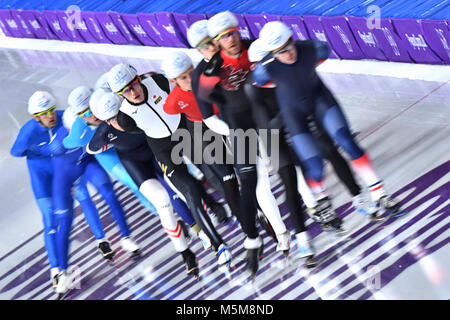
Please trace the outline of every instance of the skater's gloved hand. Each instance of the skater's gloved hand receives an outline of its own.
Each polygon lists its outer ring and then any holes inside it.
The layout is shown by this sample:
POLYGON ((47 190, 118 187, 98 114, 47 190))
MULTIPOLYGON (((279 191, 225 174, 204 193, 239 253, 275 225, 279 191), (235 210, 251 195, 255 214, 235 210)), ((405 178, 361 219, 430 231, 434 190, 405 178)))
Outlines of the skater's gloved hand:
POLYGON ((56 155, 63 154, 66 150, 62 145, 60 141, 56 141, 54 140, 49 143, 42 143, 37 145, 33 145, 29 147, 29 151, 36 154, 41 155, 51 156, 56 155))

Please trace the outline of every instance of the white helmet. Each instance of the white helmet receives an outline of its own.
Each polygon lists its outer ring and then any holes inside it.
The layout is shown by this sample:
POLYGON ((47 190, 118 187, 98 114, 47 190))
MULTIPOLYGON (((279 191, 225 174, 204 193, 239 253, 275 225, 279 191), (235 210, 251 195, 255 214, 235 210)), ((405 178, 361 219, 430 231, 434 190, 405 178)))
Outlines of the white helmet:
POLYGON ((121 104, 122 100, 115 93, 111 92, 107 92, 100 96, 97 102, 93 106, 92 104, 91 110, 95 117, 99 119, 104 121, 109 119, 117 115, 119 111, 121 104))
POLYGON ((200 20, 195 22, 188 28, 187 33, 187 38, 189 43, 191 47, 195 48, 201 41, 208 37, 209 37, 208 30, 208 20, 200 20))
POLYGON ((135 68, 128 64, 120 63, 111 68, 109 72, 108 71, 107 81, 112 91, 117 92, 124 88, 128 84, 137 76, 137 72, 135 68))
POLYGON ((28 113, 31 115, 44 111, 45 111, 56 105, 56 100, 53 95, 46 91, 37 91, 33 93, 33 95, 29 98, 28 103, 28 113))
POLYGON ((97 80, 94 86, 94 90, 101 88, 111 91, 111 89, 108 83, 107 76, 108 78, 108 72, 104 73, 103 73, 97 80))
POLYGON ((261 41, 262 45, 265 50, 270 51, 274 50, 284 45, 291 37, 293 33, 291 29, 284 23, 280 21, 272 21, 266 23, 260 31, 259 38, 261 41))
POLYGON ((193 65, 190 57, 185 53, 181 51, 175 51, 167 54, 166 58, 162 62, 161 68, 164 74, 168 79, 172 79, 177 77, 181 74, 187 70, 193 65))
POLYGON ((89 107, 89 99, 93 91, 93 90, 85 86, 80 86, 76 88, 69 94, 68 99, 68 104, 72 111, 72 112, 77 114, 83 111, 87 108, 89 107))
POLYGON ((63 114, 62 119, 62 120, 64 127, 70 130, 77 117, 77 114, 73 112, 73 110, 69 107, 70 108, 66 108, 63 114))
POLYGON ((208 31, 209 36, 213 38, 217 36, 220 33, 228 29, 238 27, 239 23, 235 15, 229 11, 225 11, 217 14, 210 18, 207 23, 208 31))
POLYGON ((111 91, 101 88, 97 89, 92 93, 92 94, 90 98, 89 103, 92 113, 93 111, 93 110, 98 104, 98 102, 103 95, 107 93, 110 93, 111 91))
POLYGON ((262 60, 269 52, 270 51, 264 50, 260 47, 262 46, 261 41, 262 40, 258 39, 254 41, 253 41, 250 46, 248 50, 248 57, 250 62, 257 62, 262 60))

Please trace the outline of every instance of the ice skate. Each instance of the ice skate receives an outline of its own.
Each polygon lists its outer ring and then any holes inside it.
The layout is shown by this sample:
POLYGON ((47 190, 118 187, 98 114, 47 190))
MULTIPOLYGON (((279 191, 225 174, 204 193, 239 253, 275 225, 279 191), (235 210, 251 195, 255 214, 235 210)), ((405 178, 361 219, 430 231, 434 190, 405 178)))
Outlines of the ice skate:
POLYGON ((57 299, 59 300, 64 298, 68 292, 71 287, 72 280, 70 276, 66 271, 61 271, 57 276, 57 280, 56 278, 57 285, 55 290, 58 296, 57 299))
POLYGON ((387 195, 383 195, 376 203, 377 207, 380 211, 385 210, 389 214, 383 219, 387 219, 391 217, 398 217, 403 215, 407 213, 407 212, 401 209, 401 206, 399 201, 398 200, 387 195))
POLYGON ((189 248, 182 252, 181 253, 186 267, 186 271, 187 275, 192 275, 196 278, 198 278, 199 269, 198 268, 198 263, 196 257, 192 251, 189 248))
POLYGON ((311 241, 307 232, 308 231, 305 231, 300 233, 296 234, 296 238, 297 242, 299 257, 302 258, 306 258, 305 263, 308 268, 316 267, 317 263, 314 257, 314 250, 312 246, 311 241))
POLYGON ((138 259, 140 256, 140 249, 136 242, 130 237, 129 236, 121 239, 121 245, 123 249, 129 253, 130 253, 130 257, 133 259, 138 259))
POLYGON ((98 244, 98 249, 104 258, 109 261, 112 262, 114 257, 116 253, 111 249, 110 244, 107 240, 101 240, 98 244))
POLYGON ((327 196, 318 200, 316 206, 312 208, 308 208, 307 212, 315 222, 319 223, 324 231, 335 231, 339 233, 343 233, 346 231, 342 227, 342 219, 336 216, 335 212, 332 208, 331 202, 327 196))
POLYGON ((280 234, 277 235, 277 238, 278 242, 276 250, 278 251, 282 251, 283 253, 286 257, 289 255, 290 245, 290 240, 291 236, 290 232, 286 230, 284 233, 280 234))
POLYGON ((210 249, 212 247, 211 242, 209 238, 204 232, 203 230, 200 230, 197 235, 201 241, 204 248, 206 250, 210 249))
POLYGON ((231 265, 231 259, 232 257, 231 252, 228 247, 224 244, 221 244, 218 249, 216 255, 218 258, 219 269, 222 271, 227 270, 229 270, 231 265))
POLYGON ((253 279, 254 279, 259 268, 259 263, 261 250, 263 246, 263 242, 261 238, 258 236, 257 238, 253 239, 247 237, 244 242, 244 246, 247 250, 247 254, 246 258, 247 262, 246 267, 251 273, 252 280, 253 279))
POLYGON ((368 217, 372 221, 379 221, 383 219, 378 216, 378 210, 376 206, 368 201, 362 194, 357 194, 359 195, 354 196, 352 200, 353 205, 357 212, 362 214, 368 217))
POLYGON ((51 268, 50 272, 51 274, 52 287, 56 292, 56 289, 58 284, 58 280, 59 268, 51 268))

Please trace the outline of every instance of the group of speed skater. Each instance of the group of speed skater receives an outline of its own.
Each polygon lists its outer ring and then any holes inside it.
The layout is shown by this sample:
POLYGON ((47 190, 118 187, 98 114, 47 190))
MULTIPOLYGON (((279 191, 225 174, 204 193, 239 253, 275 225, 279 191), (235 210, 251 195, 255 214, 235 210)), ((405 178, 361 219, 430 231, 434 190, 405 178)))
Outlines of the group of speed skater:
MULTIPOLYGON (((385 210, 400 211, 400 203, 387 193, 367 154, 355 140, 339 103, 318 75, 316 67, 329 57, 327 44, 315 40, 295 41, 291 29, 281 21, 267 22, 260 31, 259 38, 251 42, 240 38, 238 20, 232 12, 224 11, 208 19, 194 22, 186 32, 189 45, 204 56, 196 66, 184 50, 175 50, 166 54, 161 63, 162 73, 150 72, 140 75, 133 66, 125 63, 117 64, 99 78, 92 89, 86 86, 78 86, 68 96, 68 108, 57 111, 55 97, 47 91, 36 91, 28 100, 28 112, 32 117, 21 129, 11 150, 11 156, 26 157, 33 191, 43 217, 45 246, 47 251, 53 288, 59 295, 68 292, 71 283, 68 271, 70 233, 74 215, 74 197, 80 203, 86 220, 97 241, 99 250, 106 259, 112 260, 115 253, 106 237, 97 209, 89 194, 87 183, 91 183, 107 204, 120 230, 122 248, 133 256, 140 255, 140 248, 131 235, 122 206, 115 195, 111 178, 130 188, 145 208, 158 215, 162 226, 177 252, 181 254, 188 275, 199 276, 197 257, 189 248, 189 230, 200 238, 204 247, 215 254, 219 268, 228 268, 232 260, 232 252, 216 229, 213 217, 219 222, 235 219, 245 236, 246 267, 254 278, 263 255, 263 243, 257 222, 265 228, 277 243, 277 249, 287 255, 291 246, 291 234, 295 235, 297 253, 311 269, 317 265, 314 246, 305 225, 306 217, 310 217, 325 230, 344 232, 341 219, 335 214, 324 183, 324 159, 329 161, 337 176, 351 194, 354 210, 377 222, 385 210), (175 138, 182 129, 189 131, 193 140, 197 129, 203 134, 207 132, 223 146, 223 150, 213 152, 209 160, 194 161, 191 150, 175 153, 182 158, 182 162, 174 160, 174 149, 178 142, 175 138), (284 189, 292 230, 287 229, 271 190, 269 176, 270 171, 279 176, 284 189), (258 153, 251 152, 255 142, 250 139, 239 140, 232 132, 239 130, 266 130, 277 139, 258 139, 258 153), (208 192, 208 186, 217 189, 228 206, 228 212, 208 192), (355 172, 369 191, 365 193, 355 179, 355 172), (231 155, 233 162, 224 160, 231 155), (340 153, 345 152, 350 161, 340 153), (279 144, 273 149, 273 141, 279 144)), ((202 138, 201 147, 204 152, 207 146, 202 138)))

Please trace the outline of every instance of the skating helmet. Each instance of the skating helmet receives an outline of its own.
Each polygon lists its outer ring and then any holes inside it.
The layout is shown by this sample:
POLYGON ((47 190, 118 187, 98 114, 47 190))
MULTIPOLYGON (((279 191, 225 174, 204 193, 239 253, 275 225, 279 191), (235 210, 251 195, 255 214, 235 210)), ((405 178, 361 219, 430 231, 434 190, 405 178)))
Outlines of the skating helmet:
POLYGON ((73 112, 73 110, 69 107, 70 108, 66 108, 63 114, 62 119, 64 127, 70 130, 77 117, 77 114, 73 112))
POLYGON ((111 68, 109 72, 108 71, 107 81, 112 91, 117 92, 124 88, 127 85, 137 76, 137 72, 135 68, 128 64, 120 63, 111 68))
POLYGON ((177 77, 181 74, 187 70, 193 65, 190 57, 185 53, 181 51, 175 51, 169 53, 163 61, 161 67, 165 76, 169 79, 172 79, 177 77))
POLYGON ((269 52, 270 51, 264 50, 261 48, 262 44, 260 39, 256 39, 258 40, 253 41, 250 46, 248 50, 248 57, 250 62, 258 62, 262 60, 269 52))
POLYGON ((108 92, 101 95, 98 100, 95 104, 91 106, 92 113, 99 119, 104 121, 116 116, 119 111, 122 101, 116 94, 112 92, 108 92))
POLYGON ((260 31, 259 38, 261 42, 263 49, 270 51, 274 50, 284 45, 291 37, 293 33, 291 29, 284 23, 280 21, 272 21, 266 23, 260 31))
POLYGON ((208 37, 209 37, 208 30, 208 20, 200 20, 195 22, 188 28, 187 33, 187 38, 189 43, 191 47, 195 48, 202 40, 208 37))
POLYGON ((111 89, 108 83, 107 76, 108 78, 108 72, 104 73, 97 79, 97 80, 94 86, 94 90, 98 89, 99 88, 103 88, 103 89, 111 91, 111 89))
POLYGON ((224 11, 217 14, 210 18, 207 23, 208 31, 209 36, 213 38, 217 36, 220 33, 228 29, 238 27, 239 23, 236 17, 232 12, 228 11, 224 11))
POLYGON ((37 91, 33 93, 33 95, 29 98, 28 103, 28 113, 31 115, 44 111, 45 111, 56 105, 56 100, 53 95, 46 91, 37 91))
POLYGON ((80 86, 76 88, 69 94, 68 99, 68 104, 71 109, 73 113, 77 114, 83 111, 87 108, 89 107, 89 100, 93 90, 89 88, 86 86, 80 86))
POLYGON ((100 89, 95 90, 92 94, 89 101, 89 104, 91 108, 92 113, 93 111, 93 109, 97 106, 100 99, 104 94, 112 92, 102 88, 98 88, 100 89))

